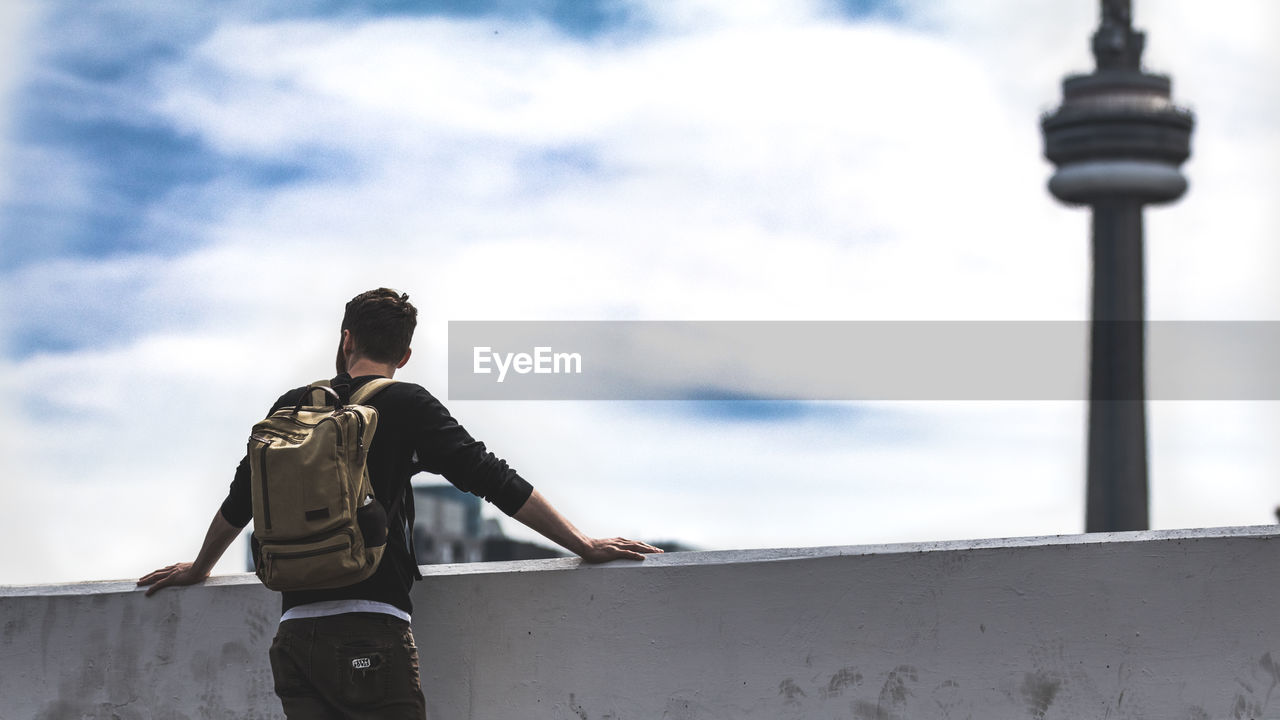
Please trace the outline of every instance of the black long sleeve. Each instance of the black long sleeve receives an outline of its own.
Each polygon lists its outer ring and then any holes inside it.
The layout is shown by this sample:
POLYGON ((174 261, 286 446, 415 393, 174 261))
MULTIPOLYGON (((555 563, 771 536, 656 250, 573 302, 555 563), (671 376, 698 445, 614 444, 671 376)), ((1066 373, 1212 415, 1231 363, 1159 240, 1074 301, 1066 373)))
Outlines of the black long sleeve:
POLYGON ((409 426, 422 428, 416 443, 416 468, 443 476, 456 487, 485 499, 510 516, 517 512, 532 493, 532 487, 502 459, 489 452, 483 442, 473 439, 436 398, 422 388, 415 386, 416 391, 412 397, 414 420, 409 426))

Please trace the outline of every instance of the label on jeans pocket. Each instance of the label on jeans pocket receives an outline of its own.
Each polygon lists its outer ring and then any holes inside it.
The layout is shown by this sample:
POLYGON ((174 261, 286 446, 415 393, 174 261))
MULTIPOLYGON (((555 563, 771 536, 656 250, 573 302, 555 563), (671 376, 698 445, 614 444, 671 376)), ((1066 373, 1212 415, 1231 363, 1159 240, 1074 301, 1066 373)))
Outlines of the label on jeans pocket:
POLYGON ((352 668, 357 670, 370 669, 373 665, 373 661, 371 657, 352 658, 351 664, 352 668))

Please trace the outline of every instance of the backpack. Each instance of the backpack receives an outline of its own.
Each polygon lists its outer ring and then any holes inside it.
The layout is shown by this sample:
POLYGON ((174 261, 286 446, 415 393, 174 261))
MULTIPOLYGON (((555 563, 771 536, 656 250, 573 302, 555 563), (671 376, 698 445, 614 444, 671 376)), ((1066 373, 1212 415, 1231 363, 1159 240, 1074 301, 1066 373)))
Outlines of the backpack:
MULTIPOLYGON (((254 522, 252 542, 256 573, 267 588, 279 591, 317 590, 344 587, 366 579, 376 571, 387 543, 388 513, 374 495, 366 466, 367 451, 377 426, 378 412, 364 403, 395 380, 380 378, 363 385, 345 405, 326 380, 313 383, 304 390, 295 407, 279 409, 254 426, 248 442, 254 522), (325 405, 326 396, 332 399, 332 406, 325 405)), ((402 499, 398 497, 390 511, 394 518, 402 499)))

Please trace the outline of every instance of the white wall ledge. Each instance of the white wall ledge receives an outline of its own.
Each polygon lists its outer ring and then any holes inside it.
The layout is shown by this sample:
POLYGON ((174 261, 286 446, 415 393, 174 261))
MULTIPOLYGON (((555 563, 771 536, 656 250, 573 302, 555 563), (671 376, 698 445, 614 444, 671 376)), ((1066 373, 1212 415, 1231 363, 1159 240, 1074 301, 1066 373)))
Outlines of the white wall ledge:
MULTIPOLYGON (((839 717, 860 720, 995 718, 1161 717, 1188 720, 1237 717, 1280 718, 1280 626, 1274 610, 1280 583, 1280 527, 1246 527, 840 547, 677 553, 591 567, 566 559, 423 567, 426 580, 415 587, 415 630, 422 653, 422 674, 432 718, 490 720, 566 719, 768 720, 839 717)), ((230 575, 145 598, 133 581, 0 588, 0 719, 278 717, 266 653, 279 615, 279 599, 249 575, 230 575)))
MULTIPOLYGON (((426 565, 419 567, 424 578, 453 575, 477 575, 575 570, 596 570, 649 567, 678 567, 753 563, 817 558, 1015 548, 1148 542, 1152 541, 1217 539, 1237 537, 1263 538, 1280 537, 1280 525, 1243 526, 1061 535, 835 546, 695 551, 650 555, 643 563, 623 560, 592 566, 570 557, 532 560, 426 565)), ((0 585, 0 597, 20 597, 125 593, 144 590, 136 587, 135 580, 105 580, 54 584, 0 585)), ((213 576, 202 585, 212 587, 247 584, 258 585, 258 580, 252 572, 213 576)))

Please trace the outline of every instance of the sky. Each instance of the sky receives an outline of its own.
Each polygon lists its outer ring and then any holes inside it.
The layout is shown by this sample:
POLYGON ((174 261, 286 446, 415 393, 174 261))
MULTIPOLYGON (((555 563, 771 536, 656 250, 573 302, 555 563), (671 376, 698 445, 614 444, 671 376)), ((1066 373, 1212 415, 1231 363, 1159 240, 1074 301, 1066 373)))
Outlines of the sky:
MULTIPOLYGON (((3 534, 25 550, 0 558, 0 585, 129 578, 194 555, 255 423, 283 390, 330 374, 342 304, 360 291, 384 285, 408 292, 421 313, 412 362, 396 376, 428 386, 466 426, 589 534, 676 540, 706 549, 838 545, 1078 533, 1084 529, 1084 402, 449 401, 447 323, 462 320, 1085 320, 1089 309, 1088 212, 1052 201, 1037 119, 1059 102, 1062 76, 1093 69, 1088 40, 1098 20, 1097 2, 882 0, 637 0, 543 1, 82 3, 18 0, 0 8, 0 442, 3 534)), ((1135 24, 1147 33, 1146 67, 1172 75, 1175 99, 1197 113, 1187 198, 1146 212, 1148 317, 1160 320, 1279 320, 1280 50, 1271 40, 1280 12, 1273 0, 1136 0, 1135 24)), ((1275 402, 1155 402, 1148 408, 1153 528, 1270 524, 1280 497, 1280 409, 1275 402)), ((243 571, 243 549, 235 545, 216 572, 243 571)))

